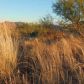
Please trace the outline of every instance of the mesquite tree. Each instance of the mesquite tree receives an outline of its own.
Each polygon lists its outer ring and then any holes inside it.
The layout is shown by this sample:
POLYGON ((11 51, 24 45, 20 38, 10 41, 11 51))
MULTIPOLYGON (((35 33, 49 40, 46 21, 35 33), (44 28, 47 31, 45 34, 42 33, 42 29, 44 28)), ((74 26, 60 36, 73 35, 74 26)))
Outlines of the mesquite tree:
POLYGON ((54 3, 53 6, 53 10, 56 14, 61 16, 63 19, 71 21, 72 23, 76 23, 77 24, 81 21, 83 21, 84 17, 84 0, 59 0, 59 1, 54 3))

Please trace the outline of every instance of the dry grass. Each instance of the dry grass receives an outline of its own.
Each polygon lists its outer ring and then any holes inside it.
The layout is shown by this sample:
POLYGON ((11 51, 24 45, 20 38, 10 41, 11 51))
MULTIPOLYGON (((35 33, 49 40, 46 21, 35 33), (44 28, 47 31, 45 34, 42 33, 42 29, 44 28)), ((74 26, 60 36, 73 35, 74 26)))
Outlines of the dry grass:
POLYGON ((33 40, 35 41, 31 41, 25 42, 25 44, 27 48, 25 50, 26 55, 25 56, 31 60, 33 61, 31 62, 30 60, 29 65, 29 66, 33 72, 32 71, 32 75, 29 75, 31 77, 32 76, 34 81, 32 84, 36 82, 36 84, 41 84, 42 81, 42 84, 83 84, 84 82, 84 70, 83 72, 84 68, 84 47, 83 42, 80 38, 76 38, 72 36, 68 36, 70 37, 61 37, 60 40, 58 40, 54 43, 47 45, 40 40, 38 39, 33 40), (40 79, 37 79, 38 81, 35 80, 35 77, 40 79))
POLYGON ((4 76, 11 76, 9 75, 13 74, 13 70, 15 69, 17 62, 17 55, 18 43, 13 34, 14 34, 15 28, 15 24, 13 23, 8 23, 4 22, 6 23, 1 23, 0 26, 0 74, 4 76))
POLYGON ((75 37, 72 35, 65 36, 67 35, 65 34, 64 36, 60 35, 56 36, 57 34, 53 37, 53 35, 50 36, 52 37, 45 36, 45 38, 43 37, 32 40, 24 41, 21 46, 21 43, 20 46, 20 52, 18 52, 18 42, 15 33, 15 24, 11 23, 1 23, 0 26, 0 80, 2 79, 5 80, 5 76, 6 77, 12 80, 11 81, 7 81, 7 80, 3 83, 0 82, 0 84, 80 84, 84 84, 84 48, 83 39, 80 37, 75 37), (17 72, 15 71, 16 67, 19 69, 17 72), (17 53, 19 53, 19 56, 17 56, 17 53), (12 78, 14 79, 11 79, 12 78))

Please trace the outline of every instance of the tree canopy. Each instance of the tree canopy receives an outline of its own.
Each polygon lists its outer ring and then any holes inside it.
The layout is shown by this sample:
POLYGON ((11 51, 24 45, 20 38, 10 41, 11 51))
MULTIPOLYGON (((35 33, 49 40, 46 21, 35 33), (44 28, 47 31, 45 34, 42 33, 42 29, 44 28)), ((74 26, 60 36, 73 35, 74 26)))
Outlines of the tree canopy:
POLYGON ((84 0, 59 0, 59 1, 54 3, 53 6, 53 11, 58 15, 62 16, 63 19, 71 21, 73 23, 77 23, 82 20, 84 19, 84 0))

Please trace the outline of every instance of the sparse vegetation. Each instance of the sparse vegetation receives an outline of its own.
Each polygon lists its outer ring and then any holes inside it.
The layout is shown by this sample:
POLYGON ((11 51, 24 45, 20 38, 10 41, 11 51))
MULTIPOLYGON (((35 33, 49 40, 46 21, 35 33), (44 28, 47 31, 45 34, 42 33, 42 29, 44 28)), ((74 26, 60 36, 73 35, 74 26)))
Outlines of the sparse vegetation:
MULTIPOLYGON (((67 31, 67 30, 63 28, 55 29, 48 28, 49 31, 45 33, 43 31, 41 36, 35 38, 35 36, 32 40, 30 39, 25 40, 22 36, 20 40, 20 37, 16 38, 18 37, 15 36, 19 34, 16 34, 17 25, 14 24, 16 23, 1 23, 0 28, 0 57, 1 61, 0 62, 0 83, 3 84, 42 84, 83 84, 84 80, 84 47, 83 43, 84 41, 84 37, 83 37, 73 30, 73 32, 70 32, 70 30, 67 31), (19 43, 19 45, 17 44, 19 43), (19 39, 19 42, 18 41, 19 39)), ((33 35, 35 34, 34 32, 33 35)), ((17 32, 18 33, 19 30, 17 32)))
POLYGON ((84 11, 83 13, 84 7, 84 1, 82 0, 59 0, 59 1, 53 4, 53 6, 54 12, 63 17, 63 21, 60 22, 59 25, 57 25, 53 24, 53 17, 50 15, 48 15, 42 18, 39 23, 33 23, 15 22, 8 22, 0 23, 0 84, 84 84, 84 34, 83 36, 84 30, 84 21, 83 23, 84 15, 84 11), (67 20, 71 21, 71 24, 70 22, 66 23, 66 19, 67 20))

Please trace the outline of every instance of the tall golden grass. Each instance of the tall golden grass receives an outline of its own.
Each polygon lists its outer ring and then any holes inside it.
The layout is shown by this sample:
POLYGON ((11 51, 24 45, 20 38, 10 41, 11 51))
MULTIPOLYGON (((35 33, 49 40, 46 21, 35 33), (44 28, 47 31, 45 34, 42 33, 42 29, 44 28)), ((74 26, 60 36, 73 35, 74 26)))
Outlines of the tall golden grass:
POLYGON ((18 39, 15 34, 16 32, 16 25, 13 23, 1 23, 0 26, 0 78, 3 77, 7 77, 11 78, 11 75, 15 72, 16 66, 19 69, 17 73, 15 73, 16 75, 12 81, 7 83, 1 83, 4 84, 41 84, 84 84, 84 45, 83 41, 84 42, 83 38, 79 37, 76 37, 72 35, 56 36, 48 37, 46 36, 45 38, 43 37, 40 38, 40 37, 33 40, 24 41, 21 47, 22 48, 23 46, 23 49, 21 49, 19 54, 23 54, 17 57, 18 49, 18 39))
POLYGON ((0 23, 0 75, 5 76, 11 76, 9 75, 13 74, 14 69, 16 68, 17 61, 17 57, 18 43, 18 39, 17 41, 15 35, 14 37, 15 33, 14 35, 15 31, 15 29, 16 27, 14 23, 10 23, 4 22, 6 23, 0 23))
POLYGON ((27 58, 31 60, 33 61, 31 62, 30 60, 29 64, 29 68, 31 68, 32 72, 32 73, 30 76, 29 74, 30 80, 33 80, 32 84, 34 83, 35 84, 83 84, 84 82, 84 47, 83 40, 79 37, 75 37, 71 35, 67 37, 61 37, 58 41, 58 39, 53 43, 49 44, 43 43, 44 42, 38 39, 36 39, 32 41, 26 41, 25 43, 26 47, 25 51, 26 57, 24 58, 27 58))

